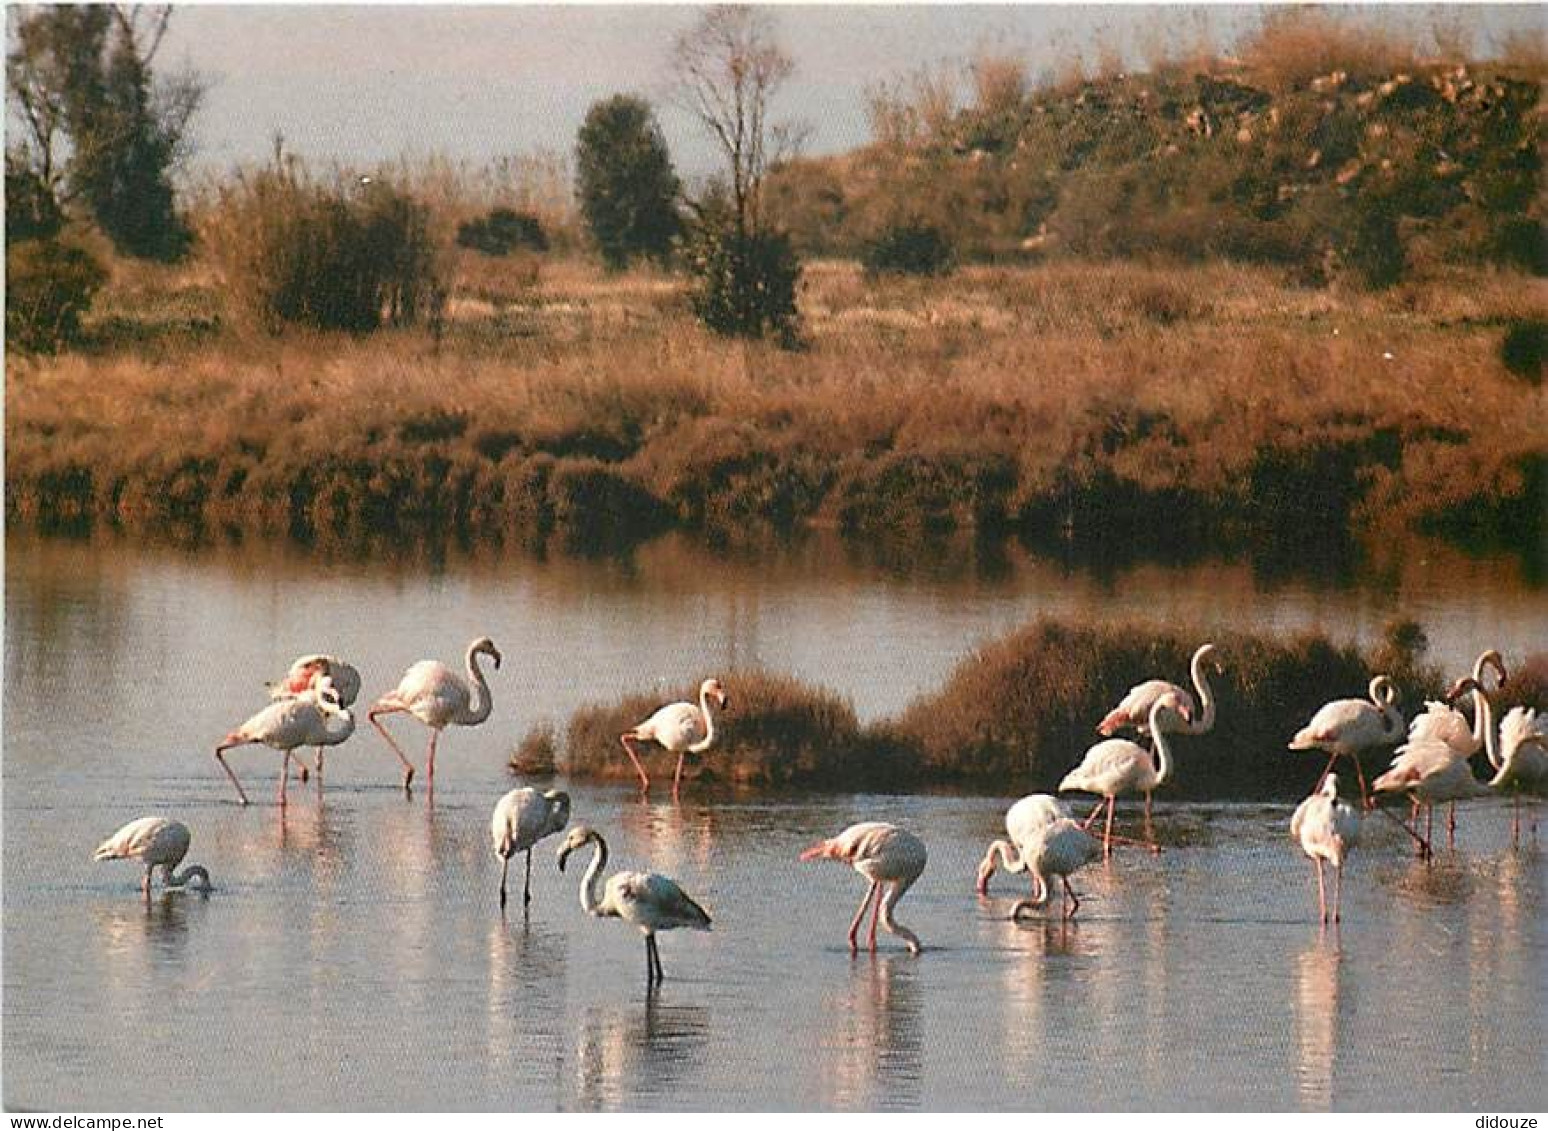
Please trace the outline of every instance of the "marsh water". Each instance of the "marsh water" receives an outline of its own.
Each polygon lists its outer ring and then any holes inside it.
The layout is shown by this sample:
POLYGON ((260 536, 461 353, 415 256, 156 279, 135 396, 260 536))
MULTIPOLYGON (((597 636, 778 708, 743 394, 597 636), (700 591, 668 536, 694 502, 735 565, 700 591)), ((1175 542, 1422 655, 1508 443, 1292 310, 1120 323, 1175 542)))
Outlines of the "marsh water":
MULTIPOLYGON (((1428 549, 1377 577, 1265 577, 1235 562, 1074 570, 1026 554, 876 563, 821 542, 779 554, 712 555, 670 538, 609 560, 499 555, 367 563, 268 546, 189 551, 14 537, 7 546, 4 735, 4 1102, 14 1109, 1196 1108, 1494 1110, 1544 1107, 1542 1036, 1548 1023, 1548 829, 1512 848, 1507 804, 1487 800, 1462 813, 1457 844, 1426 868, 1393 824, 1369 817, 1346 882, 1343 925, 1319 928, 1312 869, 1288 841, 1284 804, 1156 804, 1160 857, 1128 851, 1075 877, 1084 902, 1077 922, 1006 920, 1024 877, 998 877, 987 901, 972 893, 973 869, 1019 783, 998 796, 710 795, 642 802, 628 789, 570 784, 575 815, 608 835, 615 867, 651 867, 676 877, 715 917, 713 932, 663 935, 664 986, 647 994, 639 935, 581 912, 576 868, 558 873, 550 840, 534 852, 534 904, 501 917, 487 824, 493 801, 514 784, 504 760, 533 722, 562 724, 577 705, 757 663, 835 688, 873 719, 936 686, 970 649, 1042 614, 1272 631, 1314 630, 1368 644, 1394 615, 1419 619, 1446 670, 1461 670, 1484 640, 1518 657, 1548 639, 1543 589, 1509 560, 1428 549), (279 755, 257 746, 230 755, 255 804, 242 810, 209 752, 222 733, 263 704, 263 685, 300 652, 326 648, 356 660, 370 698, 422 655, 457 661, 468 639, 487 632, 505 650, 489 724, 446 734, 433 795, 403 796, 391 754, 367 727, 330 757, 323 791, 294 783, 285 813, 272 803, 279 755), (913 958, 884 933, 880 954, 850 957, 843 937, 864 885, 847 867, 795 861, 804 845, 859 819, 893 819, 927 840, 930 865, 897 914, 928 946, 913 958), (139 897, 135 864, 92 864, 91 848, 123 822, 151 812, 186 821, 217 890, 139 897)), ((417 755, 424 739, 411 722, 397 729, 417 755)))

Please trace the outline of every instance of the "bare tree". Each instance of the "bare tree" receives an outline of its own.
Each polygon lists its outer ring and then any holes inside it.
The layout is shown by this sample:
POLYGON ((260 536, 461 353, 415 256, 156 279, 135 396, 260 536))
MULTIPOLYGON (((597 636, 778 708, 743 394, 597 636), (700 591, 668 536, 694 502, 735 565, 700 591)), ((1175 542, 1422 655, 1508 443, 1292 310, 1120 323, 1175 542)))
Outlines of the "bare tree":
POLYGON ((760 187, 769 167, 795 152, 800 136, 791 124, 771 124, 768 119, 769 102, 793 71, 793 61, 777 43, 773 21, 763 10, 748 6, 720 5, 707 9, 693 26, 677 36, 671 53, 672 100, 699 120, 715 140, 727 162, 736 227, 742 233, 757 231, 760 220, 760 187))

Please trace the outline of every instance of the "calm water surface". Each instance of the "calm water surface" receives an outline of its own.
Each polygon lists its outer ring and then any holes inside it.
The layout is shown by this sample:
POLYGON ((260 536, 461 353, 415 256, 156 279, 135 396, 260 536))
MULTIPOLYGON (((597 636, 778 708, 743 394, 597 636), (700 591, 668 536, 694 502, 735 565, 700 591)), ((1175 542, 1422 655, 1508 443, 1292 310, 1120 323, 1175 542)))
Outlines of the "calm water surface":
POLYGON ((715 916, 714 932, 663 935, 664 987, 647 995, 639 935, 579 910, 577 873, 558 874, 550 841, 536 851, 532 913, 500 918, 487 815, 512 780, 502 767, 511 745, 539 717, 561 723, 579 702, 757 661, 840 689, 870 718, 935 685, 970 648, 1039 614, 1126 616, 1140 609, 1188 623, 1369 633, 1400 609, 1427 624, 1448 667, 1466 663, 1483 635, 1516 656, 1546 637, 1542 596, 1498 562, 1457 560, 1403 575, 1395 589, 1261 584, 1241 568, 1137 569, 1099 580, 1018 559, 989 577, 898 574, 831 559, 718 562, 665 543, 623 562, 501 560, 412 569, 309 562, 277 549, 186 553, 13 541, 7 560, 4 806, 4 1102, 12 1108, 1002 1108, 1542 1109, 1542 1035, 1548 1028, 1548 863, 1540 844, 1509 848, 1507 807, 1489 801, 1463 814, 1458 845, 1429 869, 1415 863, 1395 826, 1370 818, 1350 871, 1342 929, 1319 929, 1312 872, 1287 839, 1288 806, 1157 804, 1161 858, 1129 853, 1077 876, 1086 903, 1075 926, 1005 921, 1022 878, 1000 877, 988 901, 972 894, 972 869, 1014 797, 838 796, 755 799, 718 795, 644 804, 624 790, 572 786, 576 816, 608 834, 616 864, 671 873, 715 916), (294 787, 288 814, 271 804, 279 756, 253 747, 230 756, 256 804, 243 811, 209 753, 216 738, 263 703, 261 685, 300 651, 326 647, 358 658, 370 697, 422 655, 454 659, 471 636, 489 632, 506 652, 490 724, 446 736, 434 802, 394 789, 396 761, 367 729, 330 758, 326 793, 294 787), (879 956, 850 957, 843 936, 864 884, 843 866, 795 861, 809 841, 868 817, 902 822, 928 841, 931 865, 898 910, 930 948, 916 959, 886 938, 879 956), (134 864, 92 864, 91 847, 126 820, 155 811, 185 820, 219 890, 139 899, 134 864))

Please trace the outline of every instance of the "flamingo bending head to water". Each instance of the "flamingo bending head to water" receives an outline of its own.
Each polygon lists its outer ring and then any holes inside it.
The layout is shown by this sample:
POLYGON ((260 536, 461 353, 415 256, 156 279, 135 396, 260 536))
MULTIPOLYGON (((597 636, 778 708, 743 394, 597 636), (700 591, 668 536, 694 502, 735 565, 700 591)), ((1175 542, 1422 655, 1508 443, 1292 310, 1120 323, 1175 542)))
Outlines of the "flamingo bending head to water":
POLYGON ((858 951, 857 934, 867 909, 874 903, 869 938, 870 951, 875 951, 878 916, 889 932, 903 939, 911 953, 918 954, 923 948, 916 934, 895 921, 893 913, 897 904, 923 871, 927 861, 927 852, 922 840, 906 830, 886 822, 862 822, 849 827, 837 835, 814 844, 801 853, 800 860, 833 859, 845 861, 871 883, 847 934, 851 952, 858 951))
POLYGON ((1322 750, 1331 756, 1318 783, 1319 789, 1339 756, 1347 756, 1354 761, 1363 803, 1369 809, 1371 804, 1359 760, 1359 752, 1369 748, 1395 745, 1404 734, 1403 718, 1396 708, 1398 694, 1396 686, 1387 675, 1377 675, 1369 682, 1369 700, 1345 699, 1332 701, 1322 706, 1288 744, 1291 750, 1322 750))
POLYGON ((648 793, 650 782, 633 743, 655 741, 669 751, 678 754, 672 792, 674 800, 678 798, 685 753, 702 753, 712 746, 716 737, 711 701, 722 711, 729 707, 729 699, 718 679, 708 678, 701 684, 698 705, 684 701, 662 706, 647 719, 620 736, 620 741, 632 761, 641 781, 642 792, 648 793))
POLYGON ((1332 920, 1338 923, 1341 913, 1341 884, 1342 868, 1349 852, 1358 839, 1360 820, 1355 808, 1337 799, 1337 775, 1328 772, 1322 779, 1319 789, 1301 803, 1294 812, 1290 824, 1291 836, 1298 840, 1303 852, 1315 865, 1319 889, 1319 901, 1322 923, 1329 921, 1323 869, 1324 861, 1331 863, 1335 870, 1335 890, 1332 920))
POLYGON ((480 637, 470 643, 465 656, 466 680, 437 660, 420 660, 407 669, 396 689, 380 697, 368 711, 368 718, 388 743, 404 767, 403 787, 407 790, 414 776, 414 767, 378 718, 382 715, 400 712, 409 713, 430 729, 427 759, 427 777, 433 790, 435 754, 439 735, 448 725, 476 726, 488 719, 492 709, 492 700, 487 682, 477 661, 479 656, 488 656, 498 671, 502 660, 501 654, 489 637, 480 637))
POLYGON ((987 895, 989 881, 996 869, 996 861, 1009 873, 1029 872, 1031 878, 1033 899, 1043 894, 1039 875, 1029 867, 1029 848, 1036 834, 1053 821, 1069 816, 1068 810, 1057 798, 1047 794, 1033 794, 1020 799, 1007 810, 1003 821, 1010 840, 996 839, 990 844, 978 868, 975 885, 978 894, 987 895))
POLYGON ((502 862, 500 893, 500 905, 503 912, 507 902, 507 875, 509 859, 518 852, 526 853, 526 876, 523 897, 524 906, 530 904, 531 850, 538 841, 564 829, 569 820, 571 804, 569 794, 555 789, 542 793, 530 787, 522 787, 506 793, 496 805, 492 816, 491 831, 494 853, 502 862))
POLYGON ((1019 901, 1012 911, 1011 918, 1018 919, 1028 910, 1046 905, 1050 899, 1049 878, 1057 875, 1063 884, 1062 916, 1065 920, 1074 919, 1081 902, 1069 882, 1069 876, 1075 871, 1101 856, 1104 850, 1102 843, 1088 833, 1081 824, 1067 817, 1059 817, 1038 830, 1027 844, 1023 854, 1028 868, 1033 874, 1038 891, 1031 900, 1019 901))
POLYGON ((596 917, 617 917, 637 927, 645 937, 648 986, 659 984, 664 978, 655 936, 658 931, 682 928, 711 930, 711 917, 671 879, 659 874, 634 871, 618 872, 604 881, 601 874, 608 857, 608 848, 602 836, 587 825, 578 825, 570 829, 557 853, 558 867, 563 871, 570 854, 588 843, 595 844, 596 851, 582 879, 580 897, 583 910, 596 917))
POLYGON ((174 870, 187 854, 191 841, 191 833, 183 823, 160 816, 151 816, 138 819, 125 825, 97 847, 92 858, 98 861, 114 859, 139 859, 146 867, 141 886, 143 893, 149 898, 153 872, 158 866, 162 868, 163 886, 168 889, 181 888, 197 878, 200 882, 197 890, 212 891, 209 872, 201 865, 190 865, 177 874, 174 870))
POLYGON ((215 749, 215 756, 234 785, 244 806, 248 804, 247 795, 224 757, 224 751, 237 746, 261 743, 283 752, 283 761, 278 796, 279 806, 285 807, 290 759, 296 749, 303 746, 336 745, 349 737, 356 725, 352 713, 339 705, 337 696, 329 678, 315 677, 309 688, 301 694, 275 700, 224 737, 215 749))

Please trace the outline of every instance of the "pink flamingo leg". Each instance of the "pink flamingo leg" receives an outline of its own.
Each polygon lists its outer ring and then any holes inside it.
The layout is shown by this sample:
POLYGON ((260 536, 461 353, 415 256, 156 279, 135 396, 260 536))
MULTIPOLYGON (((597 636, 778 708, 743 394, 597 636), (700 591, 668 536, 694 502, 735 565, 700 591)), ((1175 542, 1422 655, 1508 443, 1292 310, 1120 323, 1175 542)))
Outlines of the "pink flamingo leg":
POLYGON ((679 752, 673 782, 672 797, 675 802, 679 797, 679 790, 686 750, 679 752))
POLYGON ((630 758, 640 778, 642 793, 648 793, 650 784, 648 777, 632 744, 633 736, 627 733, 620 737, 620 741, 630 758))
POLYGON ((1350 758, 1354 762, 1361 795, 1362 807, 1367 811, 1374 808, 1374 801, 1369 794, 1362 767, 1357 754, 1351 754, 1350 758))
POLYGON ((1341 890, 1342 866, 1340 865, 1335 867, 1335 889, 1333 922, 1338 923, 1341 919, 1341 890))
POLYGON ((1112 827, 1114 818, 1115 798, 1110 796, 1107 800, 1107 814, 1103 842, 1103 848, 1104 858, 1110 858, 1112 849, 1112 827))
POLYGON ((1064 916, 1065 920, 1072 920, 1078 911, 1080 902, 1069 881, 1068 876, 1061 877, 1063 886, 1065 907, 1064 916))
POLYGON ((1318 779, 1314 791, 1319 793, 1327 777, 1332 770, 1339 754, 1335 753, 1329 757, 1327 764, 1318 779))
POLYGON ((1448 810, 1448 847, 1455 848, 1456 811, 1456 803, 1454 801, 1450 803, 1448 810))
POLYGON ((1091 812, 1081 826, 1083 830, 1088 828, 1102 811, 1103 807, 1107 802, 1105 798, 1099 800, 1091 812))
POLYGON ((427 787, 433 790, 436 747, 440 730, 432 728, 428 746, 427 767, 427 787))
POLYGON ((877 949, 877 931, 879 915, 884 899, 881 889, 882 885, 878 884, 878 894, 874 904, 869 931, 869 950, 874 953, 877 949))
POLYGON ((858 950, 857 939, 861 923, 872 900, 876 895, 880 886, 879 881, 872 881, 851 924, 848 934, 848 939, 852 954, 858 950))
POLYGON ((282 772, 279 785, 278 803, 282 809, 287 806, 287 788, 291 755, 289 750, 281 752, 283 756, 282 765, 282 772))
POLYGON ((1319 890, 1320 921, 1325 924, 1328 920, 1328 916, 1325 895, 1325 884, 1322 858, 1314 858, 1319 890))
POLYGON ((404 767, 403 788, 408 789, 414 775, 414 767, 379 719, 378 715, 394 713, 405 710, 405 708, 388 706, 384 708, 374 707, 368 713, 368 718, 371 723, 385 739, 404 767))
POLYGON ((240 803, 244 806, 248 805, 249 801, 236 776, 227 763, 223 755, 225 750, 231 748, 228 746, 221 746, 216 749, 215 756, 237 790, 240 799, 240 803))

